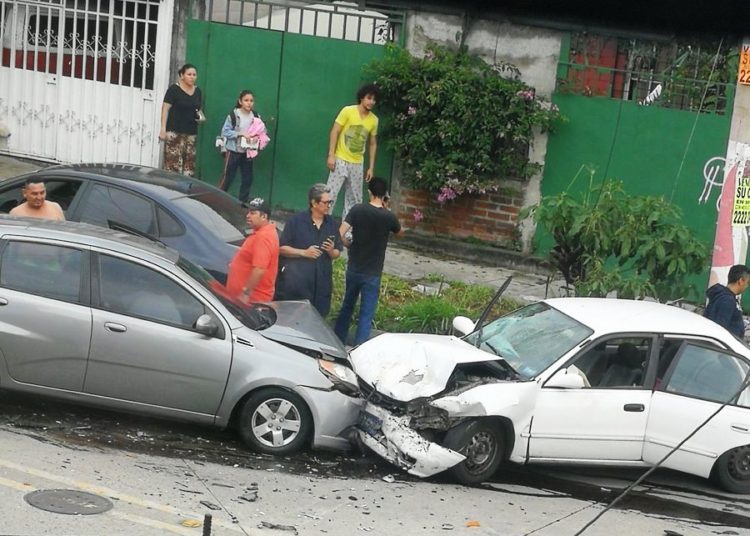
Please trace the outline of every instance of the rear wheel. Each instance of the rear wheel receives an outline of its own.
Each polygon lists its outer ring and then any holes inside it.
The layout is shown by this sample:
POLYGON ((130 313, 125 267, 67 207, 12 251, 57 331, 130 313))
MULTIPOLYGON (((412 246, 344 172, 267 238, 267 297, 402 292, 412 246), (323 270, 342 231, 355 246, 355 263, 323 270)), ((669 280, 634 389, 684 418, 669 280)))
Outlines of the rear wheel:
POLYGON ((738 447, 726 452, 721 456, 717 460, 712 473, 712 477, 715 482, 727 491, 734 493, 745 494, 750 493, 750 445, 738 447))
POLYGON ((239 419, 239 432, 244 442, 252 449, 258 452, 277 455, 284 455, 300 451, 306 444, 309 436, 313 429, 312 417, 310 411, 302 398, 290 391, 280 388, 272 387, 259 390, 248 398, 242 408, 239 419))
POLYGON ((460 424, 447 432, 443 443, 445 447, 463 454, 467 459, 450 469, 449 472, 459 483, 471 485, 480 483, 491 477, 496 471, 504 458, 505 442, 503 430, 500 425, 488 420, 471 420, 460 424))

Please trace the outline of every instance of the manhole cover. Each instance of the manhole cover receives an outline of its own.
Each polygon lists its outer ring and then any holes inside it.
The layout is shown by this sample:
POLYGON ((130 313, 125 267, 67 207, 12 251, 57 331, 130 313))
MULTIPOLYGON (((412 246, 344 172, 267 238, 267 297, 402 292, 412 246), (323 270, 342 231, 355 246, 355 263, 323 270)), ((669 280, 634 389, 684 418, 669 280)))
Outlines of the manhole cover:
POLYGON ((27 503, 37 508, 50 512, 63 514, 82 515, 98 514, 110 510, 113 506, 112 502, 107 499, 100 496, 85 492, 76 490, 55 489, 57 490, 39 490, 29 493, 24 497, 27 503))

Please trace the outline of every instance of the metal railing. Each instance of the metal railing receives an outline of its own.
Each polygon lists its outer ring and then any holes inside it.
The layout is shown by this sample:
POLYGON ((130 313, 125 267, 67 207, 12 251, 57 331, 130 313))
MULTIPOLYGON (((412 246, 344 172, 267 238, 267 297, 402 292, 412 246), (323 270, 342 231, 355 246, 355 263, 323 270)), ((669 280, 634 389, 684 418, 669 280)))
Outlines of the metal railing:
POLYGON ((209 21, 298 34, 383 45, 389 42, 399 42, 402 38, 405 15, 400 11, 384 9, 372 10, 362 10, 353 2, 309 3, 296 1, 238 0, 209 0, 207 15, 209 21))

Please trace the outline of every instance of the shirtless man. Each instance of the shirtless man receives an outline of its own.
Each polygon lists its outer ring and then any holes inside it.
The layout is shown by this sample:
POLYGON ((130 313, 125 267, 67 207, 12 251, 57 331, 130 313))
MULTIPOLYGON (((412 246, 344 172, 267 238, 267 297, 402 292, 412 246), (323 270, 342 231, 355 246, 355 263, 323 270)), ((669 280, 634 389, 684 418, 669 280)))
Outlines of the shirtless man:
POLYGON ((27 179, 22 192, 25 202, 12 209, 9 214, 15 216, 31 217, 35 218, 64 221, 65 217, 62 209, 58 203, 46 200, 46 189, 43 182, 32 179, 27 179))

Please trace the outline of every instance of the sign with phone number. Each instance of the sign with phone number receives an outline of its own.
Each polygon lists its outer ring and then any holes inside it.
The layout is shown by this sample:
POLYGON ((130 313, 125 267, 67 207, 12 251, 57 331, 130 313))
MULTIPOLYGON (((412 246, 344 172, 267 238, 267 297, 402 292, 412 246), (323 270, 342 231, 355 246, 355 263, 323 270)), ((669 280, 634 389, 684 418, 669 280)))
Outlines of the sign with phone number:
POLYGON ((741 48, 739 65, 738 80, 738 84, 750 85, 750 44, 743 44, 741 48))

